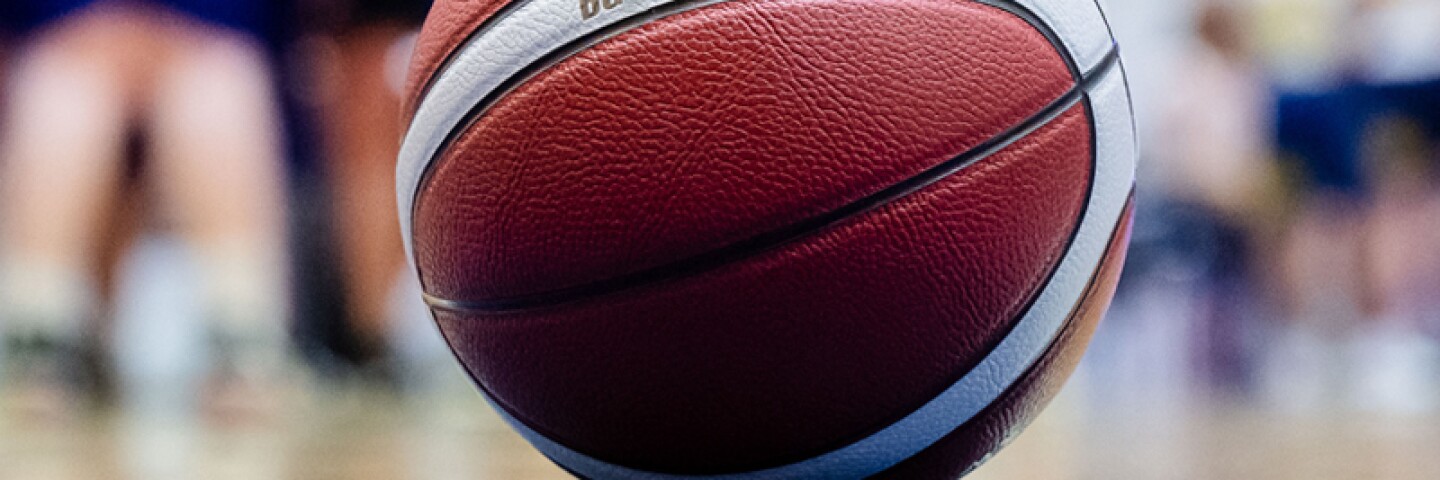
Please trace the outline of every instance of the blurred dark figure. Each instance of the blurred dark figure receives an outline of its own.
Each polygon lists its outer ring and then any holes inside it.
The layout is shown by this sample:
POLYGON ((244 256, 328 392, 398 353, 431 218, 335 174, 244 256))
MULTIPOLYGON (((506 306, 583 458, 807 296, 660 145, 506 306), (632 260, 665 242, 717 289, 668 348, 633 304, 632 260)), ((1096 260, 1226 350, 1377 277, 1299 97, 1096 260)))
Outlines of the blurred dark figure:
MULTIPOLYGON (((14 10, 13 2, 2 2, 0 6, 0 86, 8 81, 8 69, 10 48, 13 38, 17 14, 14 10)), ((0 109, 4 108, 6 97, 4 89, 0 87, 0 109)), ((4 142, 4 138, 0 136, 0 143, 4 142)))
POLYGON ((1269 93, 1260 70, 1251 59, 1242 18, 1228 2, 1209 1, 1200 3, 1194 43, 1186 52, 1171 84, 1177 93, 1162 104, 1158 134, 1168 142, 1165 148, 1152 151, 1150 168, 1158 170, 1146 210, 1147 216, 1137 233, 1139 265, 1129 273, 1133 289, 1163 277, 1193 300, 1193 305, 1167 305, 1172 313, 1189 319, 1181 338, 1189 339, 1190 361, 1200 380, 1221 392, 1242 392, 1250 386, 1254 335, 1260 312, 1259 283, 1253 257, 1268 228, 1266 186, 1273 174, 1267 139, 1269 93))
POLYGON ((76 405, 97 378, 97 363, 76 362, 97 350, 103 308, 100 252, 112 247, 107 228, 124 192, 142 191, 148 217, 143 223, 174 231, 186 242, 204 281, 200 288, 209 333, 208 406, 247 408, 275 397, 253 394, 284 377, 290 357, 286 332, 287 296, 281 127, 269 64, 256 36, 270 3, 234 0, 102 1, 70 0, 5 0, 26 22, 27 36, 15 46, 0 139, 0 311, 6 376, 0 389, 25 407, 64 410, 76 405), (126 163, 134 148, 144 152, 136 169, 126 163))
POLYGON ((1428 0, 1369 0, 1361 3, 1354 21, 1358 39, 1353 69, 1356 81, 1370 108, 1362 144, 1362 159, 1374 191, 1361 254, 1368 267, 1364 299, 1365 317, 1352 333, 1349 348, 1357 376, 1353 401, 1359 409, 1385 412, 1422 413, 1440 406, 1440 348, 1431 330, 1440 324, 1440 249, 1440 190, 1434 161, 1440 158, 1436 145, 1440 140, 1440 28, 1440 3, 1428 0))
POLYGON ((1164 237, 1170 258, 1186 258, 1200 279, 1194 286, 1198 302, 1194 312, 1195 367, 1203 380, 1221 391, 1238 392, 1250 387, 1253 344, 1260 304, 1260 281, 1254 270, 1254 255, 1272 227, 1272 204, 1266 200, 1266 187, 1273 175, 1269 144, 1269 89, 1250 52, 1242 15, 1229 1, 1202 1, 1195 22, 1195 42, 1181 62, 1174 83, 1176 94, 1165 103, 1160 135, 1169 141, 1168 147, 1154 153, 1169 197, 1153 208, 1157 222, 1170 227, 1164 237))
POLYGON ((1432 293, 1440 289, 1440 249, 1431 248, 1440 240, 1440 211, 1435 203, 1440 190, 1435 163, 1440 156, 1440 55, 1440 3, 1424 1, 1371 0, 1363 3, 1355 22, 1363 49, 1355 61, 1356 76, 1373 105, 1365 143, 1366 162, 1376 187, 1375 211, 1366 257, 1373 265, 1374 283, 1371 304, 1372 315, 1386 323, 1418 332, 1440 326, 1440 301, 1432 293))
POLYGON ((313 85, 315 107, 323 138, 323 171, 330 201, 329 223, 340 266, 345 316, 349 319, 350 360, 359 363, 366 374, 390 381, 406 365, 397 365, 397 350, 404 349, 397 338, 397 322, 426 314, 423 308, 405 309, 414 304, 399 299, 419 296, 401 287, 413 278, 403 254, 394 190, 394 165, 408 113, 401 111, 403 89, 414 37, 430 5, 427 0, 313 0, 309 6, 315 18, 322 19, 300 48, 313 85))
POLYGON ((1368 0, 1355 3, 1334 35, 1344 39, 1335 51, 1334 71, 1307 85, 1280 84, 1276 128, 1278 145, 1291 162, 1297 210, 1278 254, 1283 290, 1280 302, 1290 320, 1279 339, 1269 377, 1286 379, 1287 388, 1270 392, 1283 402, 1304 404, 1340 401, 1351 408, 1392 413, 1421 413, 1437 406, 1436 374, 1440 350, 1423 330, 1435 313, 1434 290, 1440 263, 1435 245, 1439 211, 1430 167, 1434 129, 1436 92, 1431 85, 1440 75, 1440 38, 1433 27, 1440 19, 1440 5, 1424 0, 1368 0))

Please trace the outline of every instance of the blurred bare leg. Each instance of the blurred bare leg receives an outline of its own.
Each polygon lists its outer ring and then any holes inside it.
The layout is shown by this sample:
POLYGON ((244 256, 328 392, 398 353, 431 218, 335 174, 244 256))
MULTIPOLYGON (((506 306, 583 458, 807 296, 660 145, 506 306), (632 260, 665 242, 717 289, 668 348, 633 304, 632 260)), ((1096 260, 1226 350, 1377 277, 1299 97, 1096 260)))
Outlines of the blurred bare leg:
POLYGON ((279 118, 268 67, 258 46, 241 37, 199 26, 178 26, 167 34, 178 41, 173 60, 160 67, 152 101, 153 172, 166 214, 193 249, 206 282, 204 303, 208 307, 220 374, 247 381, 260 380, 286 367, 288 353, 288 280, 285 268, 285 207, 279 118))
MULTIPOLYGON (((130 76, 109 58, 106 47, 119 33, 83 16, 52 28, 19 52, 8 89, 0 153, 0 258, 0 305, 5 305, 3 327, 15 354, 27 349, 61 349, 60 357, 81 344, 89 326, 84 323, 96 314, 96 293, 93 264, 108 204, 114 199, 132 91, 130 76)), ((45 362, 41 359, 14 359, 10 368, 45 362)))
POLYGON ((1309 202, 1291 228, 1283 245, 1282 275, 1286 290, 1288 315, 1293 322, 1332 333, 1340 333, 1362 314, 1365 301, 1362 255, 1363 221, 1358 208, 1343 198, 1320 198, 1309 202))
POLYGON ((1440 381, 1433 366, 1440 363, 1440 346, 1425 331, 1429 309, 1435 295, 1440 252, 1434 247, 1440 236, 1440 216, 1436 216, 1436 197, 1429 172, 1422 166, 1428 165, 1426 142, 1418 128, 1399 122, 1380 130, 1374 162, 1378 169, 1376 199, 1363 230, 1369 305, 1366 322, 1357 326, 1350 338, 1353 386, 1351 397, 1356 406, 1364 410, 1396 414, 1426 413, 1440 404, 1440 381))
MULTIPOLYGON (((8 78, 12 50, 9 39, 5 37, 4 33, 0 31, 0 112, 6 111, 8 107, 7 100, 9 93, 5 85, 9 78, 8 78)), ((0 135, 4 132, 4 124, 0 123, 0 135)), ((5 142, 4 137, 0 137, 0 145, 5 142)), ((0 118, 0 122, 4 121, 4 118, 0 118)))
POLYGON ((1308 200, 1279 243, 1278 276, 1287 324, 1283 325, 1260 370, 1262 394, 1272 406, 1295 413, 1311 413, 1335 407, 1334 402, 1343 397, 1345 387, 1342 383, 1347 366, 1341 360, 1337 347, 1361 311, 1361 267, 1360 216, 1357 208, 1346 199, 1317 194, 1308 200))
POLYGON ((335 222, 343 260, 347 293, 354 330, 367 347, 378 349, 383 347, 389 326, 390 302, 398 275, 405 264, 398 225, 394 220, 397 207, 393 193, 394 161, 399 146, 401 113, 399 93, 387 79, 397 41, 409 31, 399 26, 369 26, 343 34, 336 39, 334 54, 328 57, 327 93, 323 107, 329 148, 327 173, 333 186, 335 222))
POLYGON ((81 319, 93 312, 93 282, 88 277, 104 210, 114 193, 120 162, 127 108, 122 79, 103 65, 91 61, 64 39, 43 38, 22 53, 10 84, 10 103, 3 123, 5 143, 0 148, 0 207, 6 227, 0 230, 0 251, 4 258, 3 302, 15 316, 8 321, 10 329, 32 329, 51 335, 77 336, 81 319))
POLYGON ((1418 332, 1426 322, 1425 315, 1434 296, 1440 265, 1440 249, 1434 248, 1440 236, 1440 216, 1435 215, 1440 195, 1436 188, 1431 160, 1433 152, 1420 125, 1400 119, 1387 119, 1372 128, 1369 154, 1376 185, 1376 200, 1365 226, 1365 261, 1370 266, 1367 272, 1371 310, 1369 315, 1378 322, 1418 332))
POLYGON ((1440 228, 1431 199, 1424 192, 1383 191, 1367 227, 1367 262, 1370 266, 1369 284, 1373 300, 1370 315, 1351 335, 1349 356, 1352 364, 1351 400, 1357 408, 1372 412, 1394 414, 1420 414, 1430 412, 1440 404, 1440 379, 1435 374, 1434 365, 1440 364, 1440 346, 1424 332, 1426 304, 1435 293, 1436 229, 1440 228))

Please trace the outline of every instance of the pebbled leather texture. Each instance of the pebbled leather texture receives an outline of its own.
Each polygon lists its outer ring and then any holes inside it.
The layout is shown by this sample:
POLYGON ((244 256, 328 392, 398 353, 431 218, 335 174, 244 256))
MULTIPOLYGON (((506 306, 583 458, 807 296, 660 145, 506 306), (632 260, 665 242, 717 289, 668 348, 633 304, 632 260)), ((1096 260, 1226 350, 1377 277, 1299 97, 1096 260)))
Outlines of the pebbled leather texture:
POLYGON ((872 478, 876 480, 942 480, 955 479, 975 468, 1010 441, 1035 418, 1064 385, 1065 381, 1078 365, 1100 321, 1112 300, 1125 260, 1133 220, 1133 197, 1084 297, 1070 317, 1061 333, 1043 357, 1017 382, 987 410, 934 445, 904 462, 872 478))
POLYGON ((404 111, 413 113, 420 98, 425 92, 425 87, 449 56, 453 54, 473 32, 504 6, 518 0, 441 0, 433 3, 418 37, 407 78, 404 111))
POLYGON ((686 258, 831 210, 907 178, 956 155, 1022 121, 1074 84, 1062 59, 1045 38, 1020 19, 989 6, 949 0, 731 1, 648 24, 587 50, 536 77, 500 101, 441 158, 424 190, 416 213, 415 250, 428 293, 445 299, 472 300, 520 295, 585 284, 686 258))
POLYGON ((1054 31, 1082 71, 1086 71, 1095 67, 1110 50, 1114 48, 1114 43, 1109 27, 1102 11, 1097 5, 1100 0, 1008 0, 1023 7, 1034 14, 1054 31))
MULTIPOLYGON (((583 18, 576 0, 516 0, 489 14, 491 18, 483 22, 470 41, 464 41, 427 86, 423 99, 415 108, 409 129, 402 142, 396 170, 397 200, 407 257, 413 258, 413 222, 414 200, 422 182, 422 176, 448 140, 451 132, 463 126, 471 111, 480 107, 491 94, 502 94, 503 84, 509 79, 524 80, 523 69, 545 64, 544 58, 570 44, 655 8, 680 3, 676 0, 626 0, 589 19, 583 18)), ((601 5, 613 5, 609 0, 604 0, 601 5)))
MULTIPOLYGON (((983 4, 945 0, 735 0, 653 21, 597 44, 531 78, 499 101, 440 158, 415 212, 415 253, 428 294, 458 300, 513 296, 593 282, 695 255, 830 210, 905 179, 1004 131, 1072 87, 1074 82, 1054 46, 1022 20, 983 4)), ((435 312, 442 330, 468 371, 502 409, 539 434, 604 461, 661 472, 699 474, 748 471, 805 459, 847 445, 910 413, 965 374, 1003 338, 1057 264, 1085 204, 1094 160, 1103 164, 1094 189, 1118 188, 1120 163, 1133 165, 1133 143, 1108 133, 1096 145, 1083 107, 1076 108, 997 155, 892 205, 855 217, 788 245, 703 274, 554 308, 500 315, 435 312)), ((972 465, 1031 419, 1068 374, 1098 316, 1109 297, 1092 286, 1079 316, 1064 331, 1038 364, 982 415, 914 458, 883 474, 887 478, 949 478, 972 465)), ((508 2, 441 0, 426 27, 411 78, 412 96, 466 35, 508 2)), ((1111 45, 1098 10, 1089 0, 1019 0, 1052 26, 1083 68, 1111 45)), ((1130 131, 1119 74, 1093 91, 1107 100, 1091 113, 1104 131, 1130 131)), ((1080 268, 1064 312, 1081 289, 1108 232, 1075 240, 1096 246, 1080 268)), ((1119 208, 1098 192, 1088 207, 1112 220, 1119 208)))
POLYGON ((997 155, 910 197, 775 251, 695 277, 548 310, 491 316, 436 313, 442 330, 469 371, 500 405, 521 421, 550 438, 603 460, 639 468, 682 474, 742 471, 785 463, 846 445, 912 412, 962 375, 1002 338, 1046 278, 1068 242, 1085 199, 1090 171, 1090 130, 1080 106, 997 155))

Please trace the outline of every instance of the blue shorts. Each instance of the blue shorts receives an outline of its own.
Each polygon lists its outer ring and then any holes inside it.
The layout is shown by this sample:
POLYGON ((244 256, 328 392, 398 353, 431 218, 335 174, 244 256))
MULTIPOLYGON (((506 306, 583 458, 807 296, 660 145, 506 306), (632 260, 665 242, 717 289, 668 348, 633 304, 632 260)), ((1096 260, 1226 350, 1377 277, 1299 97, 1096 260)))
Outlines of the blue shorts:
MULTIPOLYGON (((284 0, 108 0, 114 2, 158 5, 183 13, 202 21, 231 28, 263 38, 269 37, 274 30, 284 0)), ((100 2, 100 0, 0 0, 0 18, 8 24, 0 26, 21 33, 37 28, 79 9, 100 2)))
POLYGON ((91 0, 6 0, 0 3, 0 21, 4 22, 3 27, 13 32, 22 33, 32 30, 68 13, 89 4, 91 0))
POLYGON ((1440 138, 1440 79, 1425 81, 1389 84, 1373 84, 1353 83, 1327 91, 1312 93, 1279 93, 1277 107, 1277 144, 1284 151, 1299 159, 1301 168, 1313 186, 1341 193, 1365 195, 1367 185, 1361 158, 1365 132, 1376 120, 1391 116, 1399 116, 1416 122, 1432 138, 1440 138))
POLYGON ((1376 96, 1382 100, 1387 114, 1399 115, 1416 122, 1425 129, 1430 138, 1440 138, 1440 79, 1426 81, 1375 86, 1376 96))
POLYGON ((1365 131, 1377 108, 1373 91, 1362 87, 1343 87, 1316 93, 1281 92, 1277 97, 1276 114, 1276 143, 1281 150, 1299 160, 1299 166, 1312 187, 1339 193, 1364 196, 1367 185, 1361 159, 1365 131))

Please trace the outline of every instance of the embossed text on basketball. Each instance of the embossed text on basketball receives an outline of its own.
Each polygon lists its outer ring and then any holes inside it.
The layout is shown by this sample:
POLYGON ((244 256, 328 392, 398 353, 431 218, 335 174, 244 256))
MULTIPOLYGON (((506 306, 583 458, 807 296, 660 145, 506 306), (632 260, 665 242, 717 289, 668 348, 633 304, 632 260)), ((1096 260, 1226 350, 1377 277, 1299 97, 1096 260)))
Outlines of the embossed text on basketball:
POLYGON ((624 0, 579 0, 580 10, 582 19, 587 20, 595 16, 600 13, 602 9, 607 10, 613 9, 621 5, 624 0))

